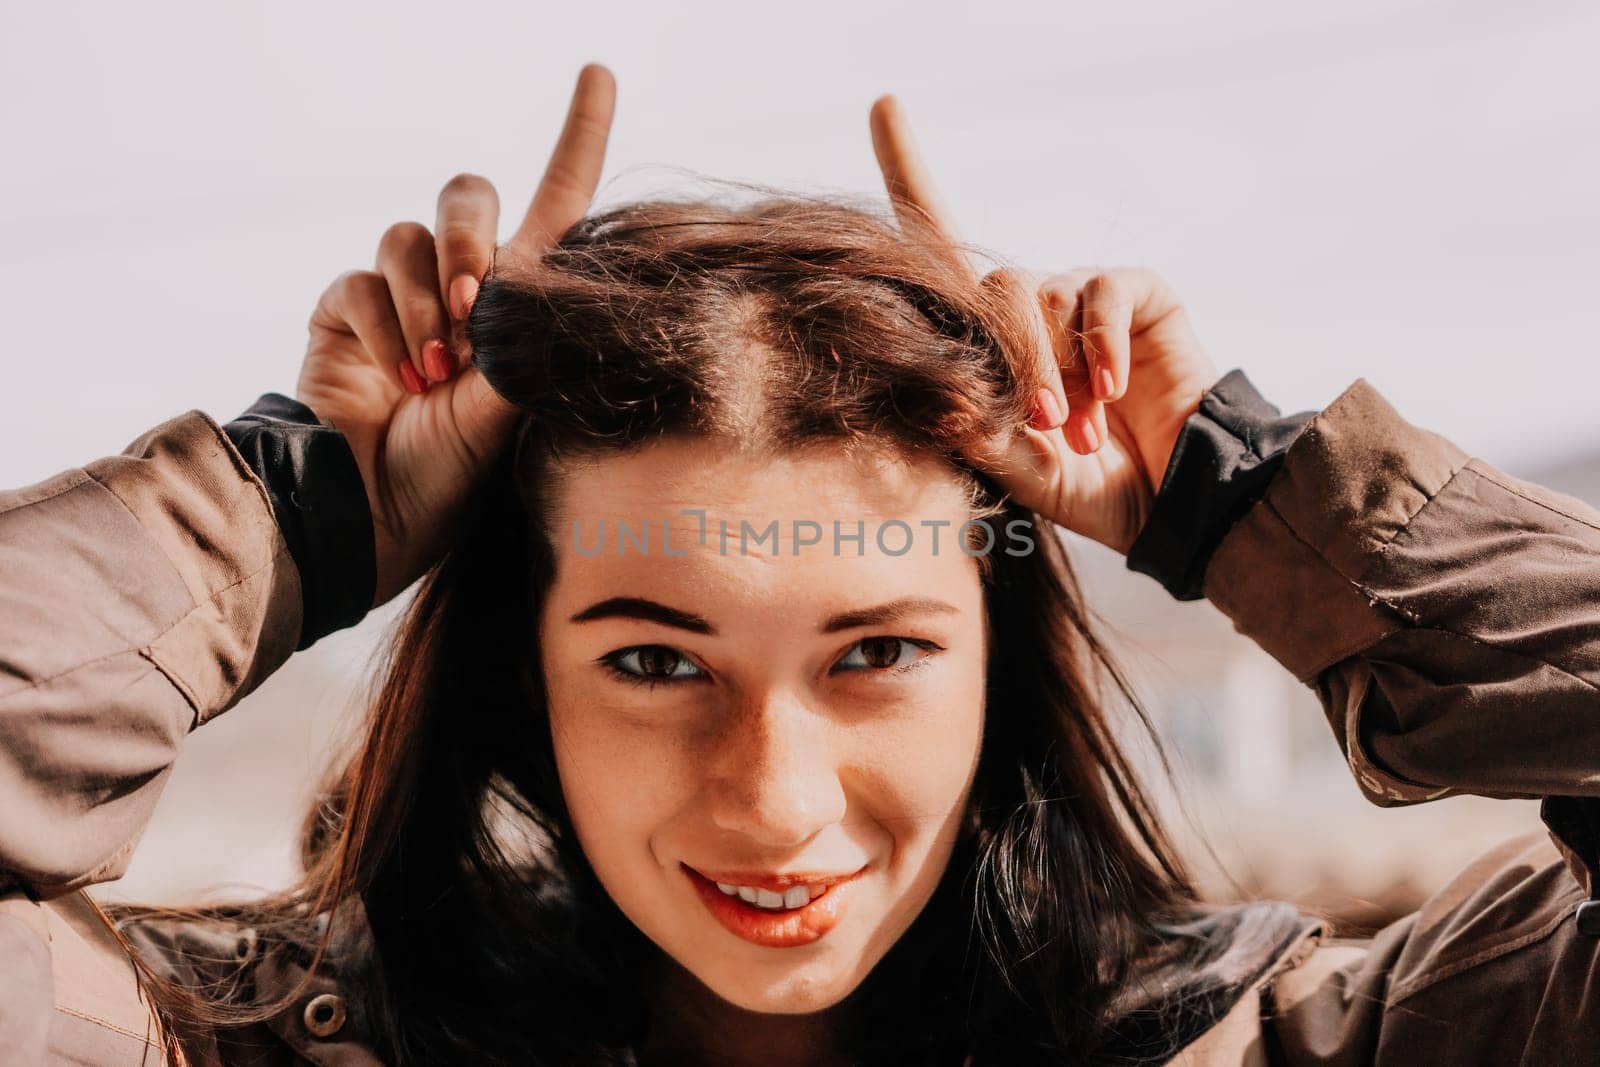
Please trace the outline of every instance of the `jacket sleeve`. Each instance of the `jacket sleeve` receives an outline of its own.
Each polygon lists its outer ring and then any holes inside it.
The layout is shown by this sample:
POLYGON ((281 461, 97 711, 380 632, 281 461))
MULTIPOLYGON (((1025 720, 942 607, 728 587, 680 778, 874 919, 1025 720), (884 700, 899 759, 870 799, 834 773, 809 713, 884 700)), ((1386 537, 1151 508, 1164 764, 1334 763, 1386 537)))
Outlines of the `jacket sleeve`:
POLYGON ((1145 522, 1127 555, 1127 569, 1153 577, 1178 600, 1196 600, 1204 597, 1203 580, 1212 554, 1235 522, 1261 497, 1281 466, 1286 452, 1316 413, 1310 410, 1285 416, 1262 397, 1243 371, 1235 368, 1210 387, 1183 425, 1145 522))
MULTIPOLYGON (((0 492, 0 891, 17 887, 38 899, 56 896, 122 875, 187 733, 238 702, 317 633, 303 627, 303 575, 273 506, 273 484, 288 499, 295 479, 306 482, 305 449, 261 449, 254 470, 236 443, 253 431, 231 422, 227 431, 202 412, 191 411, 144 433, 124 451, 19 490, 0 492)), ((327 630, 352 621, 346 608, 322 607, 319 626, 327 630)), ((309 564, 329 536, 300 532, 300 550, 309 564)), ((331 487, 326 474, 301 485, 309 500, 331 487)), ((367 566, 371 561, 370 519, 362 496, 357 514, 365 525, 367 566)), ((354 462, 344 445, 348 466, 331 484, 347 488, 354 462)), ((371 574, 352 581, 370 600, 371 574)))
POLYGON ((1407 804, 1460 793, 1545 799, 1545 818, 1586 886, 1600 861, 1600 691, 1600 513, 1578 500, 1509 476, 1437 435, 1407 423, 1365 379, 1359 379, 1299 432, 1265 490, 1218 542, 1204 572, 1204 594, 1244 632, 1316 692, 1362 792, 1379 805, 1407 804))

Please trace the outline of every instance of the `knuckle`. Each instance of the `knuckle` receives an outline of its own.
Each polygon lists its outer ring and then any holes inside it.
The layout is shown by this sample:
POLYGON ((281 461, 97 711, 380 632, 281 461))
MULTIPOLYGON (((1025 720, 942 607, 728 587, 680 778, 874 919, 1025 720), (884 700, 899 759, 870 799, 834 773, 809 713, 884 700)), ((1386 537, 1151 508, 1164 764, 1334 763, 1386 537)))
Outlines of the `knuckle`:
POLYGON ((1024 289, 1028 288, 1029 279, 1027 273, 1019 268, 1011 266, 1002 266, 991 270, 983 276, 982 284, 987 287, 1003 291, 1024 289))
POLYGON ((331 292, 343 293, 352 290, 358 283, 358 276, 367 272, 357 269, 351 269, 338 274, 329 284, 327 288, 331 292))
POLYGON ((441 202, 448 199, 487 197, 492 199, 497 198, 497 193, 493 185, 486 178, 473 173, 463 172, 457 174, 447 181, 441 190, 440 197, 441 202))
POLYGON ((1085 269, 1080 269, 1054 273, 1046 277, 1041 284, 1041 288, 1048 289, 1067 295, 1077 293, 1082 290, 1087 280, 1093 276, 1093 272, 1085 269))
POLYGON ((400 311, 403 321, 415 328, 436 332, 443 320, 443 315, 436 298, 416 293, 403 299, 400 311))
POLYGON ((358 300, 370 300, 387 295, 387 283, 381 274, 370 270, 350 270, 339 276, 335 284, 345 295, 358 300))
POLYGON ((1129 267, 1120 269, 1118 273, 1123 287, 1131 294, 1143 294, 1145 298, 1156 297, 1165 302, 1170 301, 1172 289, 1161 275, 1150 267, 1129 267))
POLYGON ((1123 290, 1116 274, 1100 273, 1091 277, 1085 284, 1085 295, 1087 300, 1096 304, 1115 303, 1123 290))
POLYGON ((388 282, 384 275, 375 271, 364 271, 358 276, 356 289, 363 296, 371 298, 387 298, 391 295, 388 282))
POLYGON ((1041 283, 1037 291, 1040 301, 1053 316, 1064 321, 1066 316, 1074 312, 1079 301, 1080 291, 1078 286, 1065 282, 1058 276, 1054 276, 1041 283))
POLYGON ((1096 324, 1085 327, 1080 333, 1081 345, 1086 355, 1091 355, 1098 360, 1118 355, 1124 347, 1127 331, 1110 324, 1096 324))
POLYGON ((1141 331, 1174 317, 1181 319, 1184 314, 1182 303, 1173 289, 1159 273, 1149 267, 1127 268, 1128 303, 1139 307, 1133 314, 1136 328, 1141 331))
POLYGON ((380 255, 402 255, 432 242, 432 235, 426 226, 414 221, 404 221, 393 224, 385 231, 379 243, 380 255))
POLYGON ((436 241, 441 261, 455 263, 478 264, 487 262, 490 250, 485 247, 477 231, 465 222, 446 226, 439 232, 436 241))
POLYGON ((350 323, 368 318, 370 309, 389 297, 387 285, 382 275, 367 270, 353 269, 339 274, 328 286, 319 300, 309 320, 311 327, 321 326, 339 329, 348 329, 350 323))
POLYGON ((573 113, 569 128, 575 139, 587 145, 604 144, 609 137, 610 123, 601 112, 581 108, 573 113))
POLYGON ((1139 303, 1141 289, 1130 284, 1125 277, 1114 275, 1100 275, 1089 284, 1094 287, 1092 296, 1085 298, 1088 305, 1088 316, 1095 319, 1113 318, 1120 326, 1125 326, 1139 303))

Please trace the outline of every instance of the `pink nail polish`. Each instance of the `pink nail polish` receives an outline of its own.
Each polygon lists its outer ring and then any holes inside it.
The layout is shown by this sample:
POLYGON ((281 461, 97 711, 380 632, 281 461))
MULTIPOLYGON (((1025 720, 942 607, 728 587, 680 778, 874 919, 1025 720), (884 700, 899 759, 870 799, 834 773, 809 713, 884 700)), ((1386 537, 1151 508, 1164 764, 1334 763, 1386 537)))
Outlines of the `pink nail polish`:
POLYGON ((1035 429, 1046 430, 1053 429, 1061 424, 1064 417, 1057 399, 1049 389, 1040 389, 1036 395, 1034 414, 1031 424, 1035 429))
POLYGON ((1098 449, 1100 443, 1099 437, 1094 425, 1091 421, 1085 420, 1080 425, 1080 436, 1083 446, 1083 452, 1089 453, 1098 449))
POLYGON ((453 369, 447 348, 443 341, 433 337, 424 343, 421 354, 423 366, 428 378, 435 381, 443 381, 449 378, 453 369))
POLYGON ((452 282, 450 288, 450 301, 452 313, 458 321, 464 321, 468 316, 475 301, 479 287, 478 281, 470 275, 459 275, 452 282))
POLYGON ((1095 378, 1095 395, 1097 399, 1105 400, 1110 398, 1116 388, 1110 368, 1102 367, 1097 370, 1095 378))
POLYGON ((409 361, 402 361, 398 366, 402 385, 407 392, 419 395, 427 391, 427 384, 418 373, 409 361))

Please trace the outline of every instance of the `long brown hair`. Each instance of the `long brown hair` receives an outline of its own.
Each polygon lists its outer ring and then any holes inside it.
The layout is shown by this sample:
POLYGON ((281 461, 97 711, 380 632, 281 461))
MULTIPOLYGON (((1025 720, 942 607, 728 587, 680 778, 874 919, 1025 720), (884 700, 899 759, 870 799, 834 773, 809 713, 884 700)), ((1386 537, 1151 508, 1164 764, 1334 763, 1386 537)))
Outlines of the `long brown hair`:
MULTIPOLYGON (((523 430, 472 503, 450 552, 426 575, 396 632, 361 742, 334 774, 306 823, 304 879, 289 892, 255 906, 255 917, 315 913, 356 897, 364 906, 380 968, 380 1051, 404 1062, 630 1063, 649 1026, 644 995, 658 953, 604 893, 577 844, 556 777, 537 648, 537 617, 556 562, 542 519, 548 459, 571 452, 624 452, 665 435, 749 434, 755 404, 763 437, 779 449, 825 440, 934 451, 970 482, 982 515, 1032 522, 1037 552, 985 554, 983 581, 991 638, 985 731, 966 833, 928 907, 855 994, 851 1046, 862 1059, 931 1062, 970 1051, 979 1063, 1093 1058, 1107 1043, 1112 1001, 1160 923, 1195 899, 1190 881, 1117 739, 1127 720, 1150 728, 1129 685, 1096 638, 1068 557, 1046 521, 1014 503, 964 455, 1025 422, 1040 378, 1030 322, 998 292, 973 283, 933 234, 896 224, 878 205, 770 194, 756 201, 637 202, 585 218, 531 271, 499 263, 480 291, 468 325, 475 360, 499 392, 527 412, 523 430), (518 848, 507 828, 530 832, 534 846, 518 848)), ((179 1024, 236 1024, 286 1006, 202 1004, 171 1009, 179 1024)))

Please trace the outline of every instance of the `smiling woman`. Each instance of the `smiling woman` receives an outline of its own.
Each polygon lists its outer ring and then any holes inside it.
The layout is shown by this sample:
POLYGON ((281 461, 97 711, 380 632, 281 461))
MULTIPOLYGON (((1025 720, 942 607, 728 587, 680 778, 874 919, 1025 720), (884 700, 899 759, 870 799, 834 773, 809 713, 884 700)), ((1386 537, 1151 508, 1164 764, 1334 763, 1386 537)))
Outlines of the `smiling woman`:
POLYGON ((342 774, 320 831, 322 895, 360 894, 384 966, 391 1038, 419 1061, 520 1057, 532 1031, 553 1062, 682 1056, 701 1062, 786 1062, 919 1054, 936 1063, 978 1048, 1087 1047, 1139 954, 1189 891, 1120 754, 1094 665, 1101 662, 1060 545, 1044 537, 1031 552, 982 551, 990 523, 1031 518, 961 455, 1026 416, 1038 380, 1014 305, 955 276, 941 247, 912 239, 876 213, 831 202, 774 199, 741 209, 709 203, 634 204, 583 220, 543 257, 539 272, 491 275, 468 323, 476 366, 524 415, 523 427, 409 614, 363 750, 342 774), (735 543, 706 532, 800 518, 847 531, 893 519, 930 535, 880 549, 873 539, 735 543), (490 822, 496 795, 544 831, 542 861, 503 857, 490 822), (665 530, 678 534, 650 552, 578 550, 574 526, 665 530), (410 916, 433 899, 451 900, 419 925, 410 916), (403 1009, 423 997, 439 1006, 425 1015, 403 1009))
POLYGON ((891 97, 874 108, 874 135, 893 210, 816 198, 634 203, 587 216, 611 116, 610 75, 586 67, 549 171, 515 237, 495 255, 496 195, 465 175, 445 186, 436 233, 405 223, 384 235, 375 271, 341 275, 317 305, 297 400, 270 393, 225 427, 194 411, 152 429, 122 453, 0 497, 0 1058, 6 1062, 804 1064, 1266 1063, 1563 1062, 1588 1039, 1600 952, 1600 818, 1594 769, 1600 513, 1502 473, 1406 422, 1359 379, 1323 412, 1282 417, 1237 370, 1218 380, 1170 290, 1146 270, 1072 271, 1035 284, 1008 270, 978 279, 940 212, 891 97), (1200 903, 1123 750, 1148 722, 1102 646, 1054 525, 1100 540, 1182 600, 1206 596, 1319 697, 1362 792, 1382 805, 1460 793, 1542 797, 1550 837, 1510 843, 1370 942, 1318 944, 1323 928, 1284 903, 1200 903), (230 708, 289 657, 417 581, 356 744, 336 762, 304 825, 301 880, 279 895, 229 907, 97 909, 83 888, 121 875, 187 732, 230 708), (569 533, 617 529, 611 552, 569 533))
MULTIPOLYGON (((758 1012, 818 1011, 854 989, 926 904, 951 850, 978 757, 984 712, 985 613, 978 567, 952 545, 897 556, 814 547, 808 553, 727 553, 711 537, 671 557, 586 558, 558 553, 541 626, 544 677, 563 791, 586 856, 624 914, 725 1000, 758 1012), (619 611, 610 596, 624 590, 696 611, 619 611), (708 896, 709 916, 689 892, 720 880, 736 894, 708 896), (804 960, 750 946, 785 947, 818 942, 804 960), (631 769, 625 794, 607 787, 619 762, 631 769), (790 887, 798 887, 797 909, 788 915, 755 910, 788 905, 790 887), (597 600, 613 608, 581 610, 566 624, 569 606, 597 600), (811 903, 807 884, 838 883, 811 903), (706 919, 715 917, 747 944, 731 940, 706 919)), ((556 529, 569 514, 656 514, 698 505, 714 522, 730 512, 783 515, 815 510, 826 524, 870 513, 960 525, 970 513, 963 487, 942 465, 851 462, 823 449, 771 457, 741 453, 741 441, 699 437, 583 464, 563 475, 556 529)))

